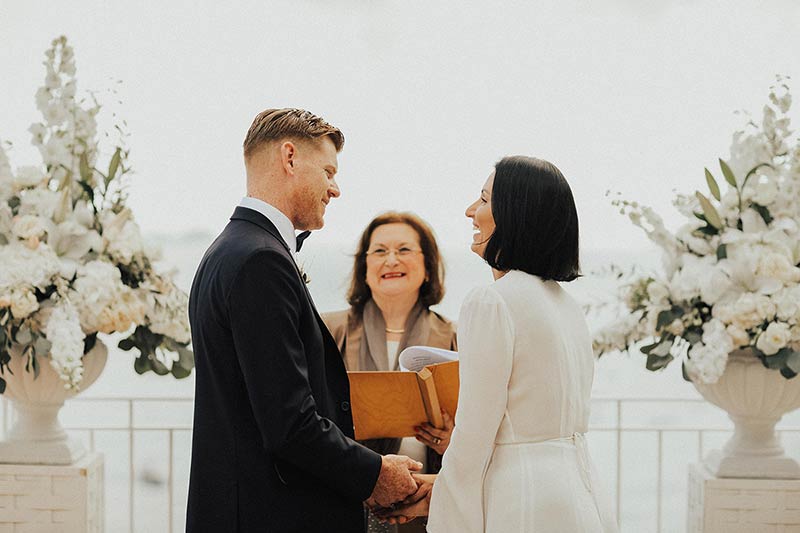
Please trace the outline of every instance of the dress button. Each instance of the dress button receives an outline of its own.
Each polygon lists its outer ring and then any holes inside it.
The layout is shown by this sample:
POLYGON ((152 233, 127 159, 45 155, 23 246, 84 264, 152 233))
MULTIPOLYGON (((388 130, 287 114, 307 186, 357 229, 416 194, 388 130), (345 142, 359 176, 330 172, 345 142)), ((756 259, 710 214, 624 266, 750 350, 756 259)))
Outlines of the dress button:
POLYGON ((347 401, 343 401, 340 405, 341 409, 346 412, 350 410, 350 403, 347 401))

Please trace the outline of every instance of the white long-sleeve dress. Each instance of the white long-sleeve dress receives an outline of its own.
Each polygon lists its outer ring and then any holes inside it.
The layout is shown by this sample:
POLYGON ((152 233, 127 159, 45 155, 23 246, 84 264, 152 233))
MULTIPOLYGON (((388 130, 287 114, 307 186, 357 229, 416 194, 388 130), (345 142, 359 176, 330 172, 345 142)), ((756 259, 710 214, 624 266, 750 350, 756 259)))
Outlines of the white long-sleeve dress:
POLYGON ((586 447, 585 434, 587 430, 594 365, 590 336, 581 307, 557 284, 519 271, 511 271, 490 285, 472 290, 462 306, 458 323, 460 370, 460 395, 451 442, 443 458, 443 466, 433 488, 428 527, 431 533, 616 532, 618 527, 609 501, 599 484, 586 447))

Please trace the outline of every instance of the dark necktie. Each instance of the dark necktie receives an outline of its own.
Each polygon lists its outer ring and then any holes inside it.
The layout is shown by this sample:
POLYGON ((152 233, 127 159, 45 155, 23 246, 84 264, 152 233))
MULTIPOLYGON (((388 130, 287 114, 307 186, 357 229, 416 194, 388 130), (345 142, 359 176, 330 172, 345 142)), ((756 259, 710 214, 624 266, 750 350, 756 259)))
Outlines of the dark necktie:
POLYGON ((303 231, 296 236, 296 252, 300 252, 301 249, 304 241, 308 238, 311 233, 310 231, 303 231))

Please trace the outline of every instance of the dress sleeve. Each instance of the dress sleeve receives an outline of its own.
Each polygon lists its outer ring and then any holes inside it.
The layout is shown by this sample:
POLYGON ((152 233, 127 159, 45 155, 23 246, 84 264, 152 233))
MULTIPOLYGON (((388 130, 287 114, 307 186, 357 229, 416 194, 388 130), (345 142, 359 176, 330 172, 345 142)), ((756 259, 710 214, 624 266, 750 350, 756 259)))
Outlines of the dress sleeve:
POLYGON ((507 407, 508 386, 512 368, 514 337, 513 324, 504 300, 491 286, 474 290, 467 298, 462 307, 458 324, 460 390, 454 430, 450 445, 444 455, 442 469, 434 485, 428 529, 432 532, 484 532, 484 511, 483 481, 494 447, 494 441, 507 407))

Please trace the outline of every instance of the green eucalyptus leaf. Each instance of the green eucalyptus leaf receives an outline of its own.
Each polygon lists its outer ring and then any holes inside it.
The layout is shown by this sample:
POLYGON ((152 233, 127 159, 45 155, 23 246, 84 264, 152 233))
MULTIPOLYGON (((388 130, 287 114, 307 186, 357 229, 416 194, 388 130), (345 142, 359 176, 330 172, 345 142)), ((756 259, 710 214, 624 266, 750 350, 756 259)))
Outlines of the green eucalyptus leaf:
POLYGON ((660 370, 664 368, 674 359, 672 355, 660 356, 652 353, 647 356, 646 368, 651 371, 655 371, 660 370))
POLYGON ((150 363, 146 355, 141 355, 135 359, 134 364, 134 369, 139 375, 146 373, 150 368, 150 363))
MULTIPOLYGON (((656 348, 651 351, 649 355, 654 355, 662 357, 668 356, 670 351, 673 344, 673 336, 667 335, 662 337, 661 341, 656 348)), ((670 360, 673 358, 670 356, 670 360)))
POLYGON ((800 352, 793 351, 788 356, 786 360, 786 367, 792 370, 795 374, 800 373, 800 352))
POLYGON ((686 365, 683 361, 681 366, 682 372, 682 376, 685 381, 690 382, 692 381, 688 374, 688 373, 686 369, 686 365))
POLYGON ((31 356, 30 357, 32 362, 32 366, 34 375, 34 379, 38 378, 41 370, 37 355, 36 354, 35 350, 32 350, 31 356))
POLYGON ((118 346, 121 350, 128 351, 136 347, 136 345, 130 336, 129 338, 123 339, 118 343, 118 346))
POLYGON ((152 370, 158 375, 162 376, 167 374, 171 371, 157 358, 153 355, 150 359, 150 365, 152 370))
POLYGON ((734 174, 726 162, 720 158, 719 163, 720 166, 725 179, 730 185, 737 189, 738 187, 734 174))
POLYGON ((727 245, 723 243, 719 245, 717 249, 716 254, 718 260, 726 259, 727 257, 727 245))
POLYGON ((33 340, 33 335, 30 328, 26 325, 22 325, 16 333, 15 338, 16 342, 23 345, 31 343, 33 340))
POLYGON ((792 379, 797 376, 798 373, 793 371, 789 368, 785 367, 780 370, 781 375, 785 378, 788 379, 792 379))
POLYGON ((790 355, 795 352, 789 348, 784 348, 779 350, 776 354, 764 357, 764 364, 768 369, 778 370, 786 366, 787 366, 787 361, 790 355))
POLYGON ((723 223, 717 211, 708 199, 701 193, 697 190, 696 196, 700 203, 704 214, 710 225, 711 225, 717 229, 722 229, 723 223))
POLYGON ((708 169, 706 167, 705 174, 706 180, 710 191, 712 195, 717 201, 721 201, 721 196, 719 187, 715 179, 708 169))
POLYGON ((0 394, 2 394, 5 392, 6 386, 6 382, 4 379, 0 378, 0 394))
POLYGON ((751 206, 762 218, 766 224, 769 224, 774 220, 768 208, 759 204, 752 203, 751 206))

